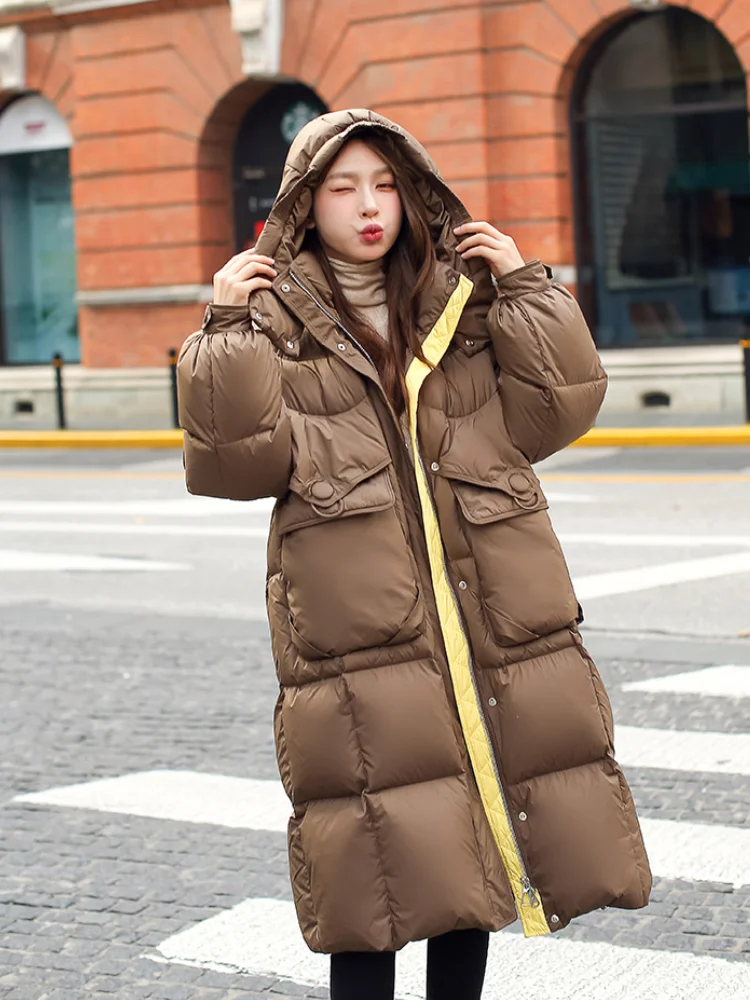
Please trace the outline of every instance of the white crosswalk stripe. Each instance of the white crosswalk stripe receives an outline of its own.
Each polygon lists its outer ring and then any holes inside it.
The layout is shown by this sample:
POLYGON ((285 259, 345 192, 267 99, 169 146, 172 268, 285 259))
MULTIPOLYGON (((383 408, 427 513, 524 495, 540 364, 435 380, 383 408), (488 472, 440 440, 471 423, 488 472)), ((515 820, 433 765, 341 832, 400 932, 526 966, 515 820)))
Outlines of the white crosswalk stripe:
MULTIPOLYGON (((750 733, 725 733, 653 729, 623 726, 617 726, 615 730, 615 747, 617 760, 625 767, 660 768, 670 770, 750 775, 750 733)), ((748 674, 750 679, 750 668, 745 668, 748 674)))
MULTIPOLYGON (((14 801, 84 808, 187 822, 211 824, 281 833, 286 831, 290 807, 280 782, 240 778, 185 771, 151 771, 132 774, 17 796, 14 801)), ((750 885, 750 830, 718 825, 689 824, 670 820, 641 819, 642 829, 654 874, 661 877, 692 879, 750 885)))
MULTIPOLYGON (((746 1000, 750 975, 744 963, 665 951, 628 948, 597 942, 580 942, 554 937, 525 939, 517 933, 492 934, 484 1000, 503 1000, 516 995, 528 1000, 654 1000, 746 1000)), ((257 898, 246 901, 162 942, 158 949, 161 959, 220 970, 279 976, 313 987, 328 985, 328 959, 324 956, 311 954, 302 940, 293 907, 290 902, 257 898)), ((397 995, 408 1000, 424 997, 425 944, 408 945, 397 957, 397 995)))
POLYGON ((725 883, 739 886, 750 885, 750 829, 712 824, 700 824, 640 817, 640 821, 651 868, 655 876, 674 879, 686 879, 725 883))
POLYGON ((131 523, 15 520, 0 520, 0 533, 40 535, 38 534, 54 534, 69 535, 73 534, 115 536, 121 535, 169 537, 191 537, 257 538, 266 541, 268 534, 268 526, 233 526, 210 524, 131 523))
POLYGON ((273 508, 273 500, 263 500, 246 502, 194 496, 180 499, 148 499, 96 501, 92 500, 59 501, 5 500, 0 502, 0 515, 17 514, 25 516, 48 515, 59 517, 80 515, 97 516, 102 515, 133 516, 201 518, 209 514, 228 515, 266 514, 273 508))
POLYGON ((622 684, 622 691, 661 693, 692 694, 706 696, 734 698, 750 698, 750 666, 730 665, 723 665, 704 668, 692 671, 651 678, 636 682, 622 684))
POLYGON ((290 811, 289 801, 279 781, 258 780, 192 771, 156 770, 140 772, 15 796, 14 801, 82 808, 184 822, 209 823, 230 827, 277 832, 285 832, 290 811))
POLYGON ((95 555, 0 549, 0 572, 153 572, 183 570, 191 568, 184 563, 166 562, 140 558, 110 557, 95 555))
POLYGON ((750 573, 750 551, 701 559, 687 560, 582 576, 575 579, 575 588, 579 599, 586 600, 629 593, 639 593, 654 588, 723 577, 729 575, 750 573))

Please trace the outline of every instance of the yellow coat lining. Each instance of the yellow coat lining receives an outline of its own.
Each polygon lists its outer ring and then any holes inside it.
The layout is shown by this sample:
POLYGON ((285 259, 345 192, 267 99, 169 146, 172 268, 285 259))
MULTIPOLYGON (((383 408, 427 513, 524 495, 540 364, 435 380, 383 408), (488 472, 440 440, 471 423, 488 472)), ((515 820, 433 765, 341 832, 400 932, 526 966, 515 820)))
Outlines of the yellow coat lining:
MULTIPOLYGON (((470 650, 465 636, 452 590, 446 575, 440 530, 425 472, 418 456, 417 415, 419 391, 432 368, 416 357, 406 372, 410 435, 414 451, 416 476, 436 602, 462 729, 485 811, 512 889, 525 937, 549 934, 550 930, 541 906, 530 907, 523 897, 523 871, 493 763, 492 752, 473 682, 470 650)), ((423 354, 430 363, 437 367, 453 337, 460 317, 473 289, 473 283, 461 274, 458 286, 451 296, 444 311, 423 343, 423 354)))

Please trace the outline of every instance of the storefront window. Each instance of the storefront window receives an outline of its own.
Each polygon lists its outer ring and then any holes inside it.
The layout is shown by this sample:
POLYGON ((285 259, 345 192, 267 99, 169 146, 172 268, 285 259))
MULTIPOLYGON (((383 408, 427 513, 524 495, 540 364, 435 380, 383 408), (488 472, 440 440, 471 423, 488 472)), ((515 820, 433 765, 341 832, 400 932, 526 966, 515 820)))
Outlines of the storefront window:
POLYGON ((13 104, 0 119, 0 273, 2 360, 9 364, 49 363, 54 353, 60 352, 66 361, 77 361, 79 357, 76 302, 76 265, 68 148, 33 148, 56 140, 53 127, 42 140, 42 134, 50 122, 44 118, 46 102, 34 97, 31 104, 16 109, 13 104), (3 117, 13 112, 10 127, 3 129, 3 117), (22 151, 25 142, 32 147, 30 151, 22 151))
POLYGON ((685 10, 671 9, 637 17, 606 39, 583 68, 575 97, 574 118, 577 152, 579 289, 600 346, 665 345, 740 340, 750 319, 750 172, 748 166, 748 119, 744 73, 731 46, 710 23, 685 10))

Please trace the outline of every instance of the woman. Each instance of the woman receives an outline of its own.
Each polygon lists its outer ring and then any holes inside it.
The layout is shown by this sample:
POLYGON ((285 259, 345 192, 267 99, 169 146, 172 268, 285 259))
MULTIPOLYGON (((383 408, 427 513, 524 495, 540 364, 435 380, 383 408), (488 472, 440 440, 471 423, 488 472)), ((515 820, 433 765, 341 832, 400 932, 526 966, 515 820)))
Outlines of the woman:
POLYGON ((310 949, 331 954, 333 1000, 393 998, 394 953, 409 941, 428 938, 428 998, 473 1000, 481 995, 488 934, 520 918, 525 935, 547 934, 597 906, 643 907, 649 898, 650 872, 631 795, 614 757, 610 702, 577 630, 582 615, 531 464, 566 446, 592 425, 607 381, 577 304, 536 259, 526 265, 512 240, 484 222, 473 222, 416 139, 374 112, 357 110, 326 114, 305 126, 290 149, 280 191, 256 249, 235 256, 217 275, 201 331, 186 340, 178 370, 188 489, 193 493, 238 499, 277 497, 268 547, 267 601, 274 656, 281 688, 274 718, 279 771, 294 809, 289 826, 290 867, 298 919, 310 949))

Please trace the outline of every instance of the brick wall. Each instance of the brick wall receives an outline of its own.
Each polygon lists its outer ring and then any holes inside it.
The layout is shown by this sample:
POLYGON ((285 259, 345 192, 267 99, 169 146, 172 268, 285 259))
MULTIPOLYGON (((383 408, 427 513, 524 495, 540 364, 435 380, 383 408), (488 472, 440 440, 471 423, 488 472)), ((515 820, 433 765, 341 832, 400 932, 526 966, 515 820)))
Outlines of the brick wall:
MULTIPOLYGON (((82 292, 205 283, 232 249, 230 198, 226 156, 217 156, 205 131, 216 109, 242 79, 239 40, 231 30, 229 4, 204 6, 156 2, 136 8, 117 8, 66 18, 64 25, 48 15, 26 19, 28 89, 41 91, 68 119, 75 143, 71 151, 72 195, 76 218, 79 288, 82 292)), ((82 308, 79 315, 83 363, 92 367, 122 364, 150 365, 163 363, 167 348, 176 345, 200 320, 202 306, 168 305, 82 308)))
POLYGON ((82 306, 79 311, 79 323, 85 334, 88 366, 97 368, 116 367, 166 366, 169 348, 179 349, 184 339, 190 332, 199 328, 204 309, 203 305, 196 303, 167 304, 92 307, 82 306))

